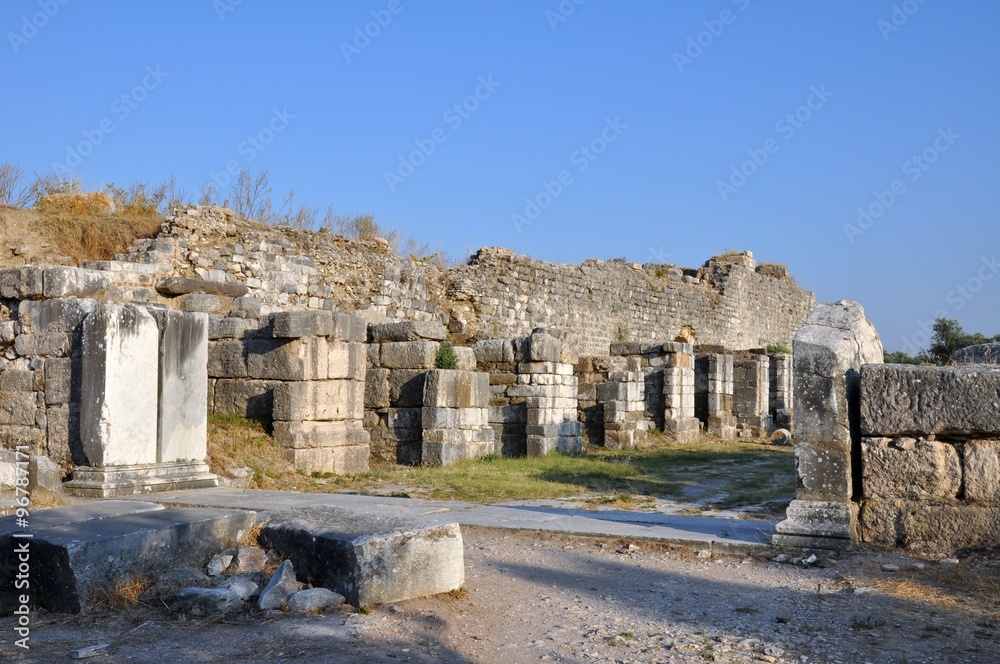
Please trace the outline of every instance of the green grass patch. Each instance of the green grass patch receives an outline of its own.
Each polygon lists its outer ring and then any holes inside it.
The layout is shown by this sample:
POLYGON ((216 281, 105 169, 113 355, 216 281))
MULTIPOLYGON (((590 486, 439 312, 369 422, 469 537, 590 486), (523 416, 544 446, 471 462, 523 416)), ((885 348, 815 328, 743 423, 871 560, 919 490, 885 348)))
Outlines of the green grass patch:
POLYGON ((714 507, 732 507, 794 497, 794 466, 792 449, 745 442, 712 442, 678 445, 660 439, 650 448, 639 450, 608 450, 593 446, 580 455, 551 454, 540 458, 504 458, 493 454, 478 460, 464 461, 444 468, 374 465, 369 473, 352 476, 333 476, 328 473, 298 474, 274 445, 266 424, 228 415, 209 416, 209 449, 212 472, 223 473, 227 467, 251 467, 256 488, 278 488, 312 492, 337 492, 341 491, 409 493, 423 497, 491 503, 519 500, 553 499, 600 493, 588 502, 590 506, 620 509, 641 509, 650 505, 649 496, 691 501, 727 493, 714 507))

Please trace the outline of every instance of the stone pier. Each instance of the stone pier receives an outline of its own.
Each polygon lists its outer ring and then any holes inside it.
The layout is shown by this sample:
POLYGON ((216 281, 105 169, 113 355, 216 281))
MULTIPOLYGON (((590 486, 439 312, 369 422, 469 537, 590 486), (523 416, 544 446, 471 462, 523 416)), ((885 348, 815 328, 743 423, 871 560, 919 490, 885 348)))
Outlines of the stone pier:
POLYGON ((604 433, 604 444, 605 448, 624 449, 633 449, 641 446, 646 442, 649 423, 646 418, 644 393, 645 379, 643 372, 637 368, 633 371, 615 371, 608 374, 609 381, 596 386, 597 400, 603 405, 604 433))
POLYGON ((495 453, 494 432, 489 423, 489 374, 482 372, 436 369, 428 372, 425 382, 422 412, 422 465, 446 466, 463 459, 474 459, 495 453))
POLYGON ((664 371, 664 395, 665 399, 664 428, 665 433, 676 441, 682 443, 694 442, 700 437, 700 422, 695 416, 695 383, 693 345, 679 342, 668 342, 663 345, 663 350, 666 356, 664 371))
POLYGON ((777 353, 769 356, 770 360, 770 401, 769 410, 773 418, 775 427, 791 429, 792 425, 793 399, 793 356, 789 353, 777 353))
POLYGON ((733 409, 737 422, 738 436, 742 438, 762 438, 768 436, 773 426, 773 422, 770 415, 769 358, 762 352, 751 351, 742 355, 734 360, 734 386, 733 409))
POLYGON ((796 498, 788 508, 785 520, 778 524, 774 542, 781 545, 835 549, 850 548, 858 542, 858 508, 854 495, 860 498, 861 476, 855 461, 861 457, 860 400, 860 371, 863 364, 882 364, 883 348, 875 328, 865 316, 862 306, 855 302, 841 301, 817 306, 793 341, 794 370, 796 498))
POLYGON ((553 451, 568 453, 578 453, 583 450, 582 425, 578 418, 578 382, 574 372, 574 362, 563 362, 564 349, 561 340, 538 328, 526 341, 527 348, 522 348, 523 359, 518 365, 518 385, 528 386, 532 396, 527 397, 527 456, 540 456, 553 451))
POLYGON ((696 394, 695 407, 696 415, 705 426, 705 431, 710 437, 725 440, 735 439, 737 434, 737 423, 733 413, 734 368, 732 356, 718 352, 697 355, 695 364, 696 394))

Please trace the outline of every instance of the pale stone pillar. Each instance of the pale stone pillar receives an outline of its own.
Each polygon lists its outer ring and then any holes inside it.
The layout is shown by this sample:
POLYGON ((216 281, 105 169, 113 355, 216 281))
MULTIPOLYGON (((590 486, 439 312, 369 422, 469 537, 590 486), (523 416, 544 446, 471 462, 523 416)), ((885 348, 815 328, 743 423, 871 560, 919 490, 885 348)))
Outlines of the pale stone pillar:
POLYGON ((783 545, 824 548, 849 548, 858 541, 857 523, 858 511, 855 494, 855 477, 860 449, 860 367, 865 364, 882 364, 883 348, 875 328, 865 316, 862 306, 855 302, 841 301, 818 305, 793 340, 795 455, 797 489, 796 497, 787 510, 786 519, 778 524, 774 541, 783 545))

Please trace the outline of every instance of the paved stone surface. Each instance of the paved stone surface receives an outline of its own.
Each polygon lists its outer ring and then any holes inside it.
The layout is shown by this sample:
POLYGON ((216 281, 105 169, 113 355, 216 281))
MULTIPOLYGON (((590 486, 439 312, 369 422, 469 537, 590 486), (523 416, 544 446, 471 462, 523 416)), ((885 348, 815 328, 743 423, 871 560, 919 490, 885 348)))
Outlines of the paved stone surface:
POLYGON ((310 494, 225 488, 163 492, 146 498, 166 503, 195 506, 230 507, 257 510, 276 510, 318 505, 328 505, 352 509, 361 509, 377 514, 409 518, 437 524, 456 522, 463 526, 533 531, 646 539, 696 548, 722 551, 769 546, 774 523, 770 521, 630 512, 617 512, 569 509, 536 504, 483 505, 457 501, 444 501, 347 494, 310 494))

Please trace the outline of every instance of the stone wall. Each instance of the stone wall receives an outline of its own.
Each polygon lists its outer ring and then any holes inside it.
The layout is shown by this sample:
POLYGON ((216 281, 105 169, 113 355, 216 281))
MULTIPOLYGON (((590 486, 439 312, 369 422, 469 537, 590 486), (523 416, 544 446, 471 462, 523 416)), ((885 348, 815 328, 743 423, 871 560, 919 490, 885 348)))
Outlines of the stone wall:
POLYGON ((958 367, 927 367, 896 365, 867 365, 861 368, 860 402, 862 494, 860 498, 860 530, 863 541, 886 546, 936 551, 968 547, 992 547, 1000 545, 1000 414, 996 404, 1000 388, 1000 367, 993 365, 973 365, 958 367))
MULTIPOLYGON (((170 266, 174 275, 247 286, 248 294, 221 305, 245 309, 251 317, 281 309, 366 309, 394 320, 438 320, 453 333, 479 338, 510 338, 526 335, 539 325, 563 331, 565 341, 585 355, 606 355, 609 345, 627 334, 633 342, 660 343, 680 337, 689 342, 720 344, 732 349, 754 348, 767 341, 788 343, 814 306, 814 296, 798 287, 778 265, 757 266, 748 254, 734 254, 712 258, 701 269, 683 269, 675 266, 592 260, 576 265, 547 263, 498 248, 482 249, 464 265, 447 268, 395 256, 383 240, 349 240, 329 233, 281 229, 236 220, 231 210, 201 207, 181 211, 165 223, 159 238, 139 243, 118 265, 150 263, 170 266)), ((115 262, 95 264, 117 278, 115 262)), ((151 286, 141 297, 157 298, 151 286)))

